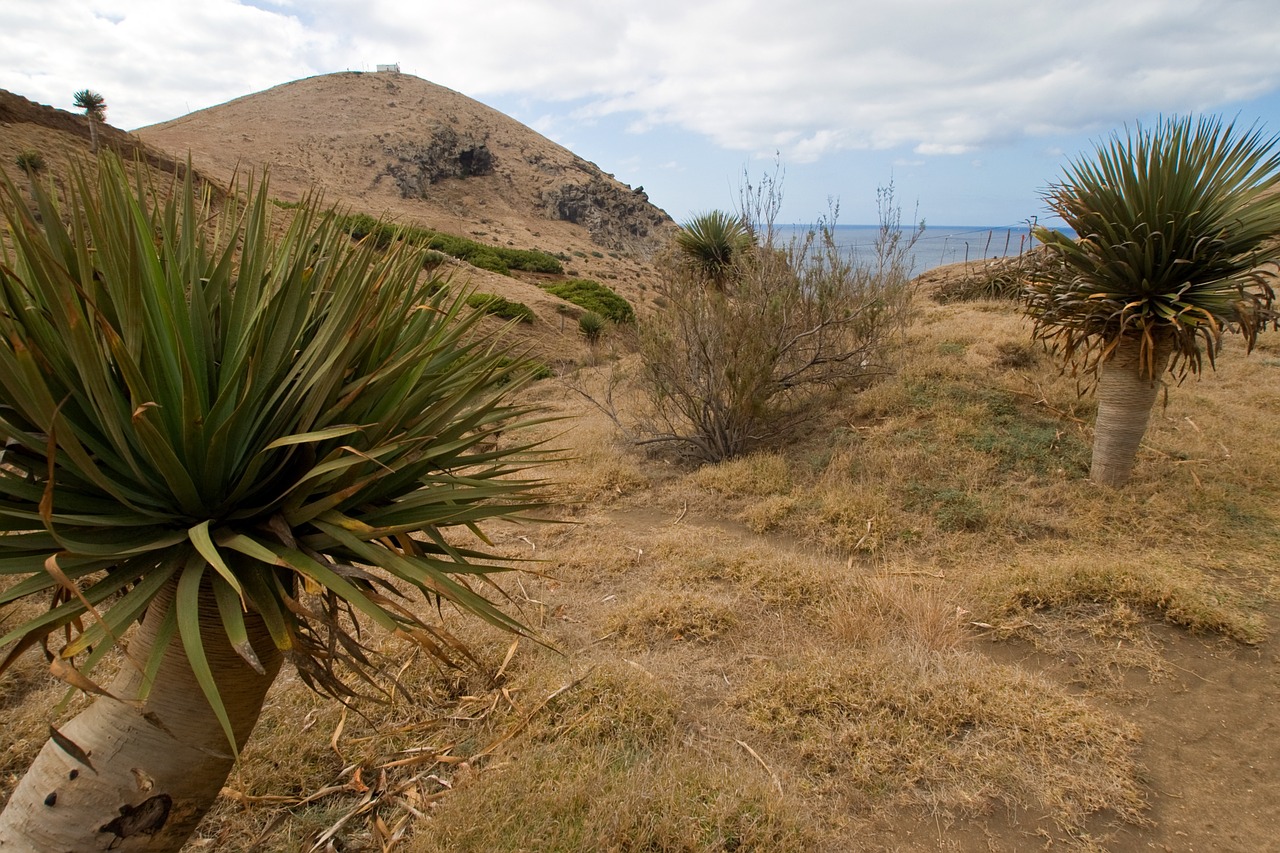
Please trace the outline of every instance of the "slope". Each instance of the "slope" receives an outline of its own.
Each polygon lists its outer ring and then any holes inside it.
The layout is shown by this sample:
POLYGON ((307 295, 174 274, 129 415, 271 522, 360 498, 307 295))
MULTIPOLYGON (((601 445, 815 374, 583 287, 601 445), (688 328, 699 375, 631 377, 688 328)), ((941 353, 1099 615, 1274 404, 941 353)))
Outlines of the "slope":
POLYGON ((285 200, 298 200, 311 186, 323 187, 327 200, 343 202, 356 209, 490 242, 575 256, 582 273, 598 277, 629 274, 635 270, 622 256, 647 258, 661 246, 673 223, 665 213, 651 204, 642 189, 633 189, 518 122, 455 91, 406 74, 345 72, 302 79, 138 131, 139 138, 178 156, 190 151, 194 162, 214 175, 270 166, 277 193, 285 200))

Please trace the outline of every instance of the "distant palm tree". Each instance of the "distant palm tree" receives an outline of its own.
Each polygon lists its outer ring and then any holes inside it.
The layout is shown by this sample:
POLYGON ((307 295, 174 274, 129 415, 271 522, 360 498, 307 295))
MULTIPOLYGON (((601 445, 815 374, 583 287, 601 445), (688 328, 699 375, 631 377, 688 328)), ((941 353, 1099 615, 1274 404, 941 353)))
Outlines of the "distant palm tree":
POLYGON ((720 288, 724 285, 734 265, 753 242, 751 232, 743 218, 718 210, 697 216, 683 225, 676 237, 676 244, 680 251, 705 275, 720 288))
POLYGON ((1076 368, 1097 378, 1098 407, 1091 480, 1116 487, 1128 481, 1166 367, 1181 376, 1200 373, 1205 354, 1212 367, 1224 331, 1238 331, 1251 349, 1261 328, 1275 324, 1273 270, 1262 268, 1280 260, 1280 137, 1264 138, 1257 128, 1240 134, 1217 118, 1163 120, 1097 147, 1096 161, 1078 160, 1068 167, 1064 181, 1047 192, 1048 205, 1079 235, 1078 241, 1043 227, 1036 232, 1056 261, 1035 273, 1027 291, 1027 308, 1038 338, 1047 342, 1076 368))
POLYGON ((76 107, 83 110, 88 119, 91 139, 91 149, 96 153, 98 149, 98 140, 97 123, 104 121, 107 106, 102 95, 89 89, 85 89, 76 92, 73 96, 73 102, 76 107))

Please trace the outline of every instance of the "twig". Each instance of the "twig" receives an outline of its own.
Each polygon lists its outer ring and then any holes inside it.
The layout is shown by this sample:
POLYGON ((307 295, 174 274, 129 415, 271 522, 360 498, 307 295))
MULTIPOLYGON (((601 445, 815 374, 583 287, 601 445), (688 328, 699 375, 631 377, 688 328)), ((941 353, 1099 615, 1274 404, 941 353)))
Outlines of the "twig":
POLYGON ((783 789, 779 778, 773 770, 753 748, 742 740, 734 739, 737 744, 741 746, 767 771, 778 791, 780 795, 783 794, 783 789))
POLYGON ((497 748, 520 732, 531 722, 535 715, 548 705, 552 701, 561 695, 577 686, 591 674, 595 667, 591 666, 582 676, 552 692, 513 727, 482 750, 471 756, 469 760, 473 762, 494 752, 497 748))
POLYGON ((259 834, 251 843, 247 849, 248 853, 256 853, 267 839, 278 830, 285 820, 289 815, 288 810, 281 810, 272 818, 259 834))
POLYGON ((1027 397, 1034 400, 1035 404, 1043 406, 1053 414, 1059 417, 1085 427, 1089 426, 1088 422, 1072 415, 1054 406, 1048 402, 1047 397, 1041 386, 1037 383, 1036 388, 1036 394, 1016 389, 1012 389, 1012 393, 1027 397))

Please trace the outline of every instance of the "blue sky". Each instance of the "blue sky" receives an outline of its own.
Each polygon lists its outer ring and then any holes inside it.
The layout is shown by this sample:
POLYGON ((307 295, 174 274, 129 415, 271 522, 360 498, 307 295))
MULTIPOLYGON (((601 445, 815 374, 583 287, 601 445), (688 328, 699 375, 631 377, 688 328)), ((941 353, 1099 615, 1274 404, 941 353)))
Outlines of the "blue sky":
POLYGON ((1273 0, 892 0, 788 0, 786 4, 756 0, 488 0, 484 4, 402 0, 3 0, 0 4, 0 87, 69 110, 72 92, 88 86, 105 95, 112 124, 132 130, 298 78, 398 61, 403 71, 458 90, 522 121, 648 194, 679 221, 707 209, 733 207, 745 170, 755 177, 781 163, 786 178, 782 221, 813 222, 838 198, 844 224, 875 222, 877 188, 892 181, 904 217, 938 225, 1012 226, 1046 213, 1039 194, 1072 158, 1127 124, 1187 112, 1215 112, 1280 133, 1280 23, 1273 0))

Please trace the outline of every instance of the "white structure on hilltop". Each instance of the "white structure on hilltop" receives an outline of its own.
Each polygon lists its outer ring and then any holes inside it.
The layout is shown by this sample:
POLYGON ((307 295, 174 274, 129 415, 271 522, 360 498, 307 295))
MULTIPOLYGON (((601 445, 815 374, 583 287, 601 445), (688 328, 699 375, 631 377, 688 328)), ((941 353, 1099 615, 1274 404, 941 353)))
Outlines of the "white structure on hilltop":
POLYGON ((400 67, 398 62, 393 64, 379 64, 375 67, 377 72, 381 72, 400 73, 400 67))

